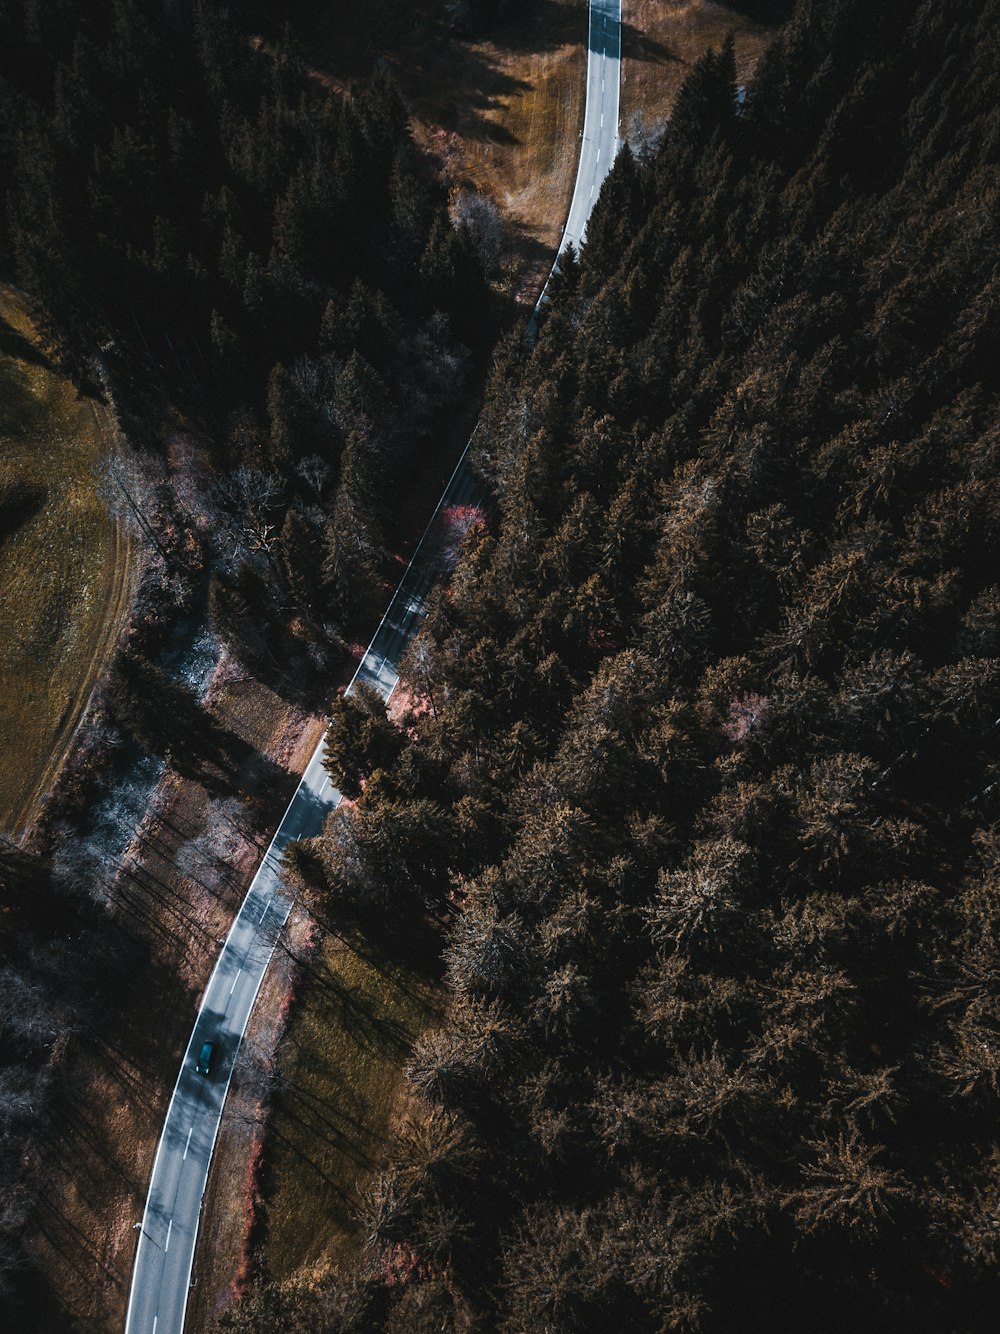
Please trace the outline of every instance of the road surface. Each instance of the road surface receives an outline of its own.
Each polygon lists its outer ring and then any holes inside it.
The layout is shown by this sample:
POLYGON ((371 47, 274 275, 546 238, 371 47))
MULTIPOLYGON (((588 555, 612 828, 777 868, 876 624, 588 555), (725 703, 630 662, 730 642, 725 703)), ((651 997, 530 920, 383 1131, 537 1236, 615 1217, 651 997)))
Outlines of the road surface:
MULTIPOLYGON (((201 1003, 167 1113, 156 1154, 142 1222, 136 1226, 138 1241, 126 1321, 126 1334, 182 1334, 204 1192, 235 1058, 277 937, 291 907, 281 891, 279 872, 284 847, 292 840, 316 835, 341 798, 323 768, 324 742, 314 752, 222 948, 201 1003), (216 1043, 215 1060, 207 1078, 196 1074, 196 1058, 205 1041, 216 1043)), ((591 0, 585 121, 577 179, 561 248, 582 241, 588 213, 617 150, 618 94, 620 46, 620 0, 591 0)), ((361 681, 374 685, 387 700, 398 680, 397 663, 424 614, 428 594, 439 568, 431 533, 444 510, 476 502, 476 484, 467 465, 468 445, 446 488, 348 690, 361 681)))
POLYGON ((590 0, 589 39, 585 116, 575 188, 559 251, 571 244, 579 250, 585 236, 587 220, 603 181, 613 163, 618 147, 621 39, 621 0, 590 0))

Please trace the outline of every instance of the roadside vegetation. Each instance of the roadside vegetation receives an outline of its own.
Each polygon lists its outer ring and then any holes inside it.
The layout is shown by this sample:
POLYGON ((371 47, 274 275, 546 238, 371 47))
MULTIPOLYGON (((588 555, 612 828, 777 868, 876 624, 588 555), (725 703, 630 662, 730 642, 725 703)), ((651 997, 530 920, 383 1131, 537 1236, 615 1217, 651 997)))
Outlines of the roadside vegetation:
POLYGON ((395 723, 363 696, 334 713, 335 768, 355 803, 293 855, 318 912, 440 933, 444 963, 444 1021, 424 1032, 406 1066, 412 1108, 366 1198, 364 1248, 337 1273, 261 1284, 217 1323, 228 1332, 579 1331, 904 1330, 925 1334, 986 1334, 996 1326, 1000 977, 997 733, 1000 677, 996 216, 1000 91, 995 45, 1000 4, 800 0, 742 97, 732 43, 694 64, 658 150, 641 161, 623 151, 599 198, 580 263, 565 262, 533 350, 512 339, 499 357, 474 449, 492 499, 407 664, 412 711, 395 723))
POLYGON ((291 8, 317 70, 338 87, 368 76, 376 61, 390 68, 412 109, 414 138, 439 166, 448 187, 453 215, 467 218, 482 239, 488 274, 521 300, 532 304, 547 274, 569 205, 576 168, 575 142, 582 125, 587 24, 585 0, 424 0, 414 4, 383 0, 345 10, 307 0, 295 0, 291 8))
POLYGON ((730 34, 734 41, 737 87, 745 87, 777 26, 792 12, 792 0, 623 0, 622 75, 620 118, 621 135, 638 152, 656 144, 665 131, 667 119, 690 69, 709 48, 719 47, 730 34))
POLYGON ((432 981, 370 940, 324 934, 309 958, 296 995, 295 1016, 277 1056, 273 1110, 267 1126, 266 1157, 261 1182, 263 1203, 261 1256, 266 1276, 282 1281, 301 1269, 328 1270, 355 1244, 361 1224, 360 1208, 371 1174, 385 1162, 390 1122, 397 1108, 402 1066, 433 1014, 435 991, 432 981))
POLYGON ((50 359, 29 317, 24 299, 9 288, 0 288, 0 725, 4 738, 4 761, 0 766, 0 832, 13 839, 22 835, 38 810, 41 796, 52 789, 89 697, 115 650, 135 589, 139 551, 122 527, 116 524, 99 492, 99 463, 115 447, 113 425, 101 403, 79 398, 71 382, 50 359))

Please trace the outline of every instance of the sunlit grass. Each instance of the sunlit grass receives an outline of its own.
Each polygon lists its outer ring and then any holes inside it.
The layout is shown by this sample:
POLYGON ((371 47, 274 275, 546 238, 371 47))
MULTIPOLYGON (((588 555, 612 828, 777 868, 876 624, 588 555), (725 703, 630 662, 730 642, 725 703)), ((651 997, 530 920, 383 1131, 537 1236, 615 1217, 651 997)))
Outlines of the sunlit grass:
POLYGON ((95 466, 105 448, 103 410, 77 397, 73 385, 46 360, 20 298, 0 288, 0 737, 0 830, 14 835, 30 820, 40 794, 52 783, 92 686, 114 642, 129 601, 129 545, 107 513, 97 492, 95 466))
POLYGON ((734 35, 738 80, 748 80, 774 29, 757 21, 740 7, 711 0, 623 0, 622 74, 620 132, 623 139, 629 139, 636 148, 662 128, 679 89, 693 64, 711 48, 718 49, 730 32, 734 35))
POLYGON ((419 1033, 434 1017, 434 989, 406 967, 385 960, 372 946, 327 938, 320 945, 302 982, 280 1057, 280 1087, 268 1127, 266 1155, 266 1264, 271 1276, 284 1279, 301 1266, 334 1262, 356 1239, 358 1203, 367 1180, 383 1158, 387 1132, 399 1094, 402 1065, 419 1033))

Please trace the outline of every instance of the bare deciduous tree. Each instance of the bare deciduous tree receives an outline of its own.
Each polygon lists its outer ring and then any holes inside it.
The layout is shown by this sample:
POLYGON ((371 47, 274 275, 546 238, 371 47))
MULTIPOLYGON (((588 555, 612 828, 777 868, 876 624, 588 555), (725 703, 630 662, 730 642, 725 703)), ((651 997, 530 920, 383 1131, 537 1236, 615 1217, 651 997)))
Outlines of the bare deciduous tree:
POLYGON ((105 456, 99 465, 100 491, 114 517, 123 527, 139 536, 169 565, 172 559, 159 538, 154 521, 160 507, 158 491, 164 481, 162 466, 151 457, 134 450, 123 441, 119 441, 116 451, 105 456))
POLYGON ((503 222, 499 208, 491 198, 475 189, 464 188, 455 192, 450 202, 449 213, 455 228, 466 227, 488 277, 495 277, 499 272, 503 254, 503 222))
POLYGON ((232 558, 236 560, 248 553, 262 555, 274 574, 280 578, 280 573, 273 554, 279 535, 279 528, 276 522, 276 509, 283 495, 283 483, 276 473, 254 469, 245 464, 241 464, 217 484, 216 493, 225 513, 225 527, 232 558))

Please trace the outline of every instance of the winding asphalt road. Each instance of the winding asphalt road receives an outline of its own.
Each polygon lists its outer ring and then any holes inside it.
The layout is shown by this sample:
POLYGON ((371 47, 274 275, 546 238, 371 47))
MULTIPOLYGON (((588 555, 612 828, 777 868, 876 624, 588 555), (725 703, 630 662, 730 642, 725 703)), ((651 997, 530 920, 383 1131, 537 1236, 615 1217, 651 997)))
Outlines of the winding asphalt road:
MULTIPOLYGON (((315 836, 342 798, 323 769, 324 742, 314 752, 220 952, 201 1003, 170 1103, 155 1157, 143 1219, 136 1227, 138 1241, 126 1321, 126 1334, 182 1334, 204 1192, 235 1058, 277 937, 291 908, 280 887, 280 866, 284 848, 291 840, 315 836), (216 1043, 215 1059, 208 1077, 196 1074, 196 1058, 205 1041, 216 1043)), ((576 185, 560 249, 582 243, 590 209, 618 149, 621 0, 591 0, 585 120, 576 185)), ((348 690, 361 681, 374 685, 387 700, 397 684, 399 659, 424 614, 426 598, 440 568, 432 533, 446 510, 476 502, 476 484, 467 465, 468 445, 446 488, 348 690)))

